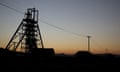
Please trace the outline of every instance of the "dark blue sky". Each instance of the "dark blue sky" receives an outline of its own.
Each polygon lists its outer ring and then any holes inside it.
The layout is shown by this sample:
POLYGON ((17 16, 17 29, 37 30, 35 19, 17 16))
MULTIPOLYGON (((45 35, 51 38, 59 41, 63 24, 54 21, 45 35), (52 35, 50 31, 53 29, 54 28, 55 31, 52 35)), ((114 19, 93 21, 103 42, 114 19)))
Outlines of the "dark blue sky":
MULTIPOLYGON (((34 7, 38 9, 40 13, 39 18, 40 16, 40 20, 44 21, 51 24, 55 25, 69 31, 74 32, 81 35, 86 35, 84 36, 90 35, 92 36, 91 40, 91 44, 92 52, 105 52, 106 47, 109 51, 109 52, 116 53, 120 53, 120 38, 119 40, 120 34, 120 0, 0 0, 0 3, 3 3, 24 13, 28 7, 29 8, 34 7)), ((68 33, 64 32, 60 30, 49 26, 39 21, 40 29, 41 29, 44 40, 45 46, 48 47, 52 47, 59 53, 63 52, 66 53, 73 53, 79 50, 86 50, 87 48, 87 38, 85 37, 78 36, 68 33)), ((16 12, 12 10, 2 6, 0 6, 0 45, 4 47, 8 42, 8 41, 12 35, 15 31, 17 27, 20 23, 24 15, 16 12)))

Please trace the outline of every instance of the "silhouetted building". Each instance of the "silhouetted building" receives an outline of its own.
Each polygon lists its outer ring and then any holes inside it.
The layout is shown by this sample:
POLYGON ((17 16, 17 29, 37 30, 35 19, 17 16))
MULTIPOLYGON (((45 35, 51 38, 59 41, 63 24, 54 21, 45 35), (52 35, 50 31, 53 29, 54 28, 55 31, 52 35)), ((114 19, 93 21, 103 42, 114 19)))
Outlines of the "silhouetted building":
POLYGON ((91 55, 91 53, 87 51, 79 51, 74 55, 77 56, 84 56, 91 55))
POLYGON ((55 56, 55 53, 53 48, 39 48, 32 50, 32 54, 31 52, 32 55, 45 57, 55 56))

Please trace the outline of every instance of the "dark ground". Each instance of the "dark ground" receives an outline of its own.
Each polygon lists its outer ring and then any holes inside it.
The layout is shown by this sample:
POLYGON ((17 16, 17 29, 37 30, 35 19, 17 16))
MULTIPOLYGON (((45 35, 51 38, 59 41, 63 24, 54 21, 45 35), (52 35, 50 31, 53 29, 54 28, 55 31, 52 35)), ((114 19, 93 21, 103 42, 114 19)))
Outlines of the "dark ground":
POLYGON ((79 52, 74 55, 71 56, 67 55, 55 55, 55 54, 51 52, 47 52, 41 51, 41 53, 37 52, 36 52, 32 54, 28 54, 12 52, 7 50, 1 49, 0 50, 0 72, 13 71, 20 72, 26 72, 30 71, 35 72, 54 72, 52 71, 57 72, 79 72, 83 71, 84 72, 89 71, 89 72, 93 71, 98 72, 100 71, 101 72, 107 71, 118 72, 120 71, 120 56, 119 55, 107 54, 93 54, 83 51, 79 52), (119 71, 117 71, 118 69, 119 71))

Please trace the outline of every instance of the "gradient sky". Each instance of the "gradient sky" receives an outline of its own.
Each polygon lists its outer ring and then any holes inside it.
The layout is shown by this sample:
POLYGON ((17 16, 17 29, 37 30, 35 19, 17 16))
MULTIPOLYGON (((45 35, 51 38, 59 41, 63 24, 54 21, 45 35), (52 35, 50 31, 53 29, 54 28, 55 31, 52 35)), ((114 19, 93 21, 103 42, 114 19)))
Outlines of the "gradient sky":
MULTIPOLYGON (((91 39, 91 52, 94 53, 103 53, 107 52, 116 54, 120 54, 120 29, 120 0, 0 0, 0 2, 18 10, 24 13, 24 11, 25 13, 27 8, 32 8, 34 7, 38 9, 40 13, 39 17, 41 18, 39 19, 48 23, 62 28, 69 31, 74 32, 81 35, 88 36, 88 35, 92 36, 91 39)), ((52 48, 54 48, 56 53, 60 53, 73 54, 80 50, 87 50, 87 37, 85 37, 74 35, 70 33, 65 32, 50 26, 46 24, 39 21, 39 24, 41 31, 45 47, 52 48)), ((21 21, 24 16, 24 15, 5 7, 0 5, 0 47, 5 47, 13 34, 17 28, 21 21)))

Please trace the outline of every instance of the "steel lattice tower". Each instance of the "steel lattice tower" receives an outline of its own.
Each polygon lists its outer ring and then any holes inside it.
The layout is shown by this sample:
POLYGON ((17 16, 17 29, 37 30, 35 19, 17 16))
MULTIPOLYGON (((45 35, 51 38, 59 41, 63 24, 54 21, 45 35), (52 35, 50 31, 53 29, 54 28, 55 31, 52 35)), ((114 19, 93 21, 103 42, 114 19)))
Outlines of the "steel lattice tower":
POLYGON ((41 35, 40 30, 38 23, 38 18, 39 14, 38 10, 37 10, 34 8, 28 8, 26 13, 25 14, 25 15, 22 21, 18 27, 16 31, 13 35, 6 47, 6 49, 13 50, 13 51, 17 51, 17 49, 20 49, 26 52, 30 52, 35 49, 38 48, 38 44, 39 46, 39 48, 44 48, 44 47, 41 35))

